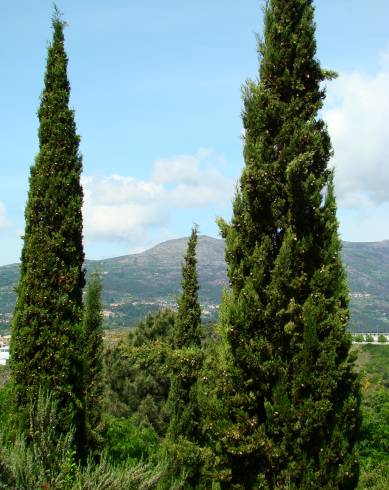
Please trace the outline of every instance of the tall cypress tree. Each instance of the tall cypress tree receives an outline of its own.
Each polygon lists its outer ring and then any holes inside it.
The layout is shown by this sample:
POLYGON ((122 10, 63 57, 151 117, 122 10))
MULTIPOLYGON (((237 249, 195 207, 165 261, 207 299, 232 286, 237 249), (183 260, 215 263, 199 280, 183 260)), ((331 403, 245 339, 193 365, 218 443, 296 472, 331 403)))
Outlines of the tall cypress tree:
POLYGON ((29 194, 25 214, 26 223, 21 261, 21 273, 17 293, 17 301, 12 329, 11 366, 16 395, 17 410, 22 413, 32 399, 36 397, 39 388, 52 391, 58 407, 58 425, 64 433, 72 426, 76 426, 76 440, 79 448, 82 440, 82 388, 80 345, 80 326, 82 315, 82 290, 84 285, 82 231, 82 215, 81 211, 83 196, 80 180, 82 161, 79 152, 79 137, 76 132, 74 113, 69 107, 70 86, 67 76, 67 58, 64 47, 64 23, 57 8, 52 20, 53 39, 48 49, 47 66, 39 111, 39 152, 31 169, 29 194))
POLYGON ((259 44, 260 62, 259 83, 248 82, 243 91, 244 102, 243 121, 245 132, 244 151, 245 165, 233 206, 233 216, 230 224, 221 221, 222 234, 226 241, 226 257, 231 288, 222 305, 221 328, 222 341, 217 396, 224 399, 219 405, 219 419, 208 424, 221 462, 218 475, 226 488, 354 488, 358 477, 358 466, 353 449, 359 424, 359 386, 349 354, 350 339, 346 331, 348 316, 348 292, 341 258, 331 171, 327 167, 331 154, 331 145, 325 124, 318 116, 325 94, 321 83, 333 74, 323 70, 316 58, 314 14, 312 0, 270 0, 266 3, 264 38, 259 44))
POLYGON ((101 299, 102 285, 102 280, 99 272, 94 272, 89 278, 87 283, 84 303, 83 324, 83 350, 84 364, 83 368, 84 372, 83 377, 85 406, 86 426, 87 446, 89 450, 96 451, 99 447, 101 443, 101 414, 103 399, 103 330, 102 324, 103 320, 101 299))

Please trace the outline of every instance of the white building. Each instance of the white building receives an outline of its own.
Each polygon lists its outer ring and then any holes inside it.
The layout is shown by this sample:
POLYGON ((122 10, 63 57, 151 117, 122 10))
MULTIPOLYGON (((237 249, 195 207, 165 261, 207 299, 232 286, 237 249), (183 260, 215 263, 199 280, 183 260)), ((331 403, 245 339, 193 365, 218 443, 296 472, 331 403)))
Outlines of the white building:
POLYGON ((3 346, 5 347, 0 347, 0 365, 6 365, 7 362, 9 358, 9 347, 7 346, 3 346))

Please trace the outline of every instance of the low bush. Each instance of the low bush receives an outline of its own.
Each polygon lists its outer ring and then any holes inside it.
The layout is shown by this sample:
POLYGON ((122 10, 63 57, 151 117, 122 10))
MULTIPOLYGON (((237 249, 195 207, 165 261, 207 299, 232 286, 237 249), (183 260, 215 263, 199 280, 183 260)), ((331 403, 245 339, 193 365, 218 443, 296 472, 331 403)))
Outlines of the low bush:
POLYGON ((155 430, 150 426, 137 426, 131 418, 122 418, 110 417, 107 421, 107 428, 105 436, 105 446, 109 459, 115 463, 128 462, 147 461, 152 454, 155 453, 159 441, 159 437, 155 430))
POLYGON ((58 437, 56 430, 56 406, 49 395, 42 393, 30 411, 30 430, 26 436, 19 435, 13 443, 6 443, 0 439, 0 489, 19 490, 44 489, 57 490, 147 490, 155 488, 165 470, 163 464, 143 463, 141 459, 147 459, 150 452, 155 450, 158 437, 151 427, 137 428, 131 420, 111 420, 108 427, 107 446, 111 454, 105 453, 101 456, 99 464, 95 464, 93 458, 89 459, 84 467, 79 464, 72 449, 73 433, 58 437), (112 454, 115 458, 115 463, 111 460, 112 454), (125 463, 120 464, 120 460, 125 459, 125 463))
POLYGON ((365 338, 364 335, 361 334, 357 334, 353 336, 353 341, 356 342, 364 342, 365 338))

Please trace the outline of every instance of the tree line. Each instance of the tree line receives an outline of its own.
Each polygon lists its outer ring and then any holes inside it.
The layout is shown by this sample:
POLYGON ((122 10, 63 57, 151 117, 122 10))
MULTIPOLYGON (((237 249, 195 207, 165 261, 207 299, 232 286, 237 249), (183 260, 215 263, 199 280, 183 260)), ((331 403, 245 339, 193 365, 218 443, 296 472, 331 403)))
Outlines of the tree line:
POLYGON ((202 326, 196 263, 197 226, 192 230, 182 268, 182 290, 177 313, 167 310, 146 318, 123 344, 104 351, 101 306, 101 279, 97 272, 86 287, 82 235, 82 162, 73 111, 69 107, 70 88, 64 44, 64 21, 56 9, 53 18, 53 38, 48 50, 46 73, 39 111, 39 152, 31 169, 20 277, 12 329, 9 394, 13 409, 7 421, 13 429, 8 437, 19 449, 13 460, 4 448, 0 472, 4 488, 138 488, 261 489, 356 488, 360 469, 355 449, 360 423, 360 382, 354 371, 354 357, 350 352, 351 340, 346 331, 349 316, 346 278, 341 259, 332 171, 328 165, 333 152, 326 126, 319 114, 326 94, 323 83, 336 75, 322 68, 317 60, 313 0, 268 0, 264 12, 264 34, 258 45, 260 64, 258 81, 249 81, 243 86, 244 167, 234 199, 231 222, 218 221, 226 246, 226 259, 230 288, 224 292, 219 322, 211 329, 202 326), (21 476, 22 461, 30 461, 32 476, 21 476))

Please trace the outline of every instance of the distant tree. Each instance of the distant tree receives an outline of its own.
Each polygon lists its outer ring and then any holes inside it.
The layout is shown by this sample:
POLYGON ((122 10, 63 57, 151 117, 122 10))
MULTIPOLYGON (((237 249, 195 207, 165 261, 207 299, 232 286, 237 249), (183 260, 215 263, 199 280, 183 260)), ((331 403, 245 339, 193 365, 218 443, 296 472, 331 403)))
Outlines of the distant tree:
POLYGON ((29 194, 25 213, 26 223, 21 261, 20 279, 17 290, 17 301, 12 328, 11 357, 10 363, 16 396, 16 410, 24 420, 24 429, 28 424, 27 416, 29 403, 36 398, 40 388, 51 392, 58 409, 58 425, 65 435, 75 426, 75 444, 80 452, 84 442, 81 358, 82 291, 84 284, 82 232, 82 209, 83 194, 80 182, 82 163, 73 112, 69 107, 70 86, 67 76, 67 58, 64 47, 64 23, 56 8, 52 21, 53 39, 48 49, 47 65, 44 88, 38 113, 39 119, 39 152, 31 169, 29 194))
POLYGON ((127 340, 127 344, 132 347, 139 347, 151 342, 160 341, 169 344, 173 343, 173 328, 176 321, 176 313, 171 309, 167 308, 160 310, 154 314, 149 313, 144 320, 141 321, 134 329, 129 332, 127 340))
POLYGON ((365 336, 361 334, 357 334, 353 336, 353 341, 356 342, 364 342, 365 337, 363 337, 365 336))
POLYGON ((92 451, 98 449, 101 443, 101 430, 102 408, 104 386, 103 379, 103 328, 102 324, 103 320, 101 299, 102 285, 101 275, 96 271, 91 276, 87 284, 84 303, 83 326, 83 342, 84 372, 83 377, 85 408, 87 448, 92 451))
POLYGON ((168 482, 185 475, 187 484, 191 488, 198 484, 202 462, 202 452, 199 444, 201 437, 201 416, 197 401, 197 378, 202 364, 201 337, 201 309, 198 299, 198 285, 196 250, 198 235, 198 228, 194 226, 188 242, 187 250, 182 268, 182 292, 178 302, 178 310, 177 317, 174 327, 174 348, 172 353, 171 370, 171 380, 168 404, 170 419, 166 440, 169 457, 168 482))
POLYGON ((216 455, 213 471, 223 488, 249 489, 266 488, 354 488, 358 479, 358 464, 354 449, 359 423, 359 383, 353 369, 353 358, 349 356, 351 340, 346 331, 348 319, 348 292, 341 258, 331 171, 327 166, 332 153, 326 126, 319 116, 325 94, 322 82, 334 74, 322 70, 316 58, 314 11, 311 0, 268 0, 266 4, 264 40, 259 43, 260 63, 260 82, 247 82, 243 92, 244 157, 245 165, 233 206, 233 216, 230 224, 221 221, 222 234, 226 241, 226 257, 231 288, 225 295, 221 309, 220 353, 208 376, 213 382, 205 386, 203 399, 210 401, 205 426, 211 437, 216 455))
POLYGON ((198 238, 198 228, 194 225, 191 235, 188 240, 187 251, 182 269, 182 279, 181 284, 182 288, 182 292, 178 302, 178 311, 174 329, 174 347, 178 349, 184 347, 199 347, 201 344, 201 308, 199 303, 198 294, 199 286, 198 282, 196 250, 198 238))

